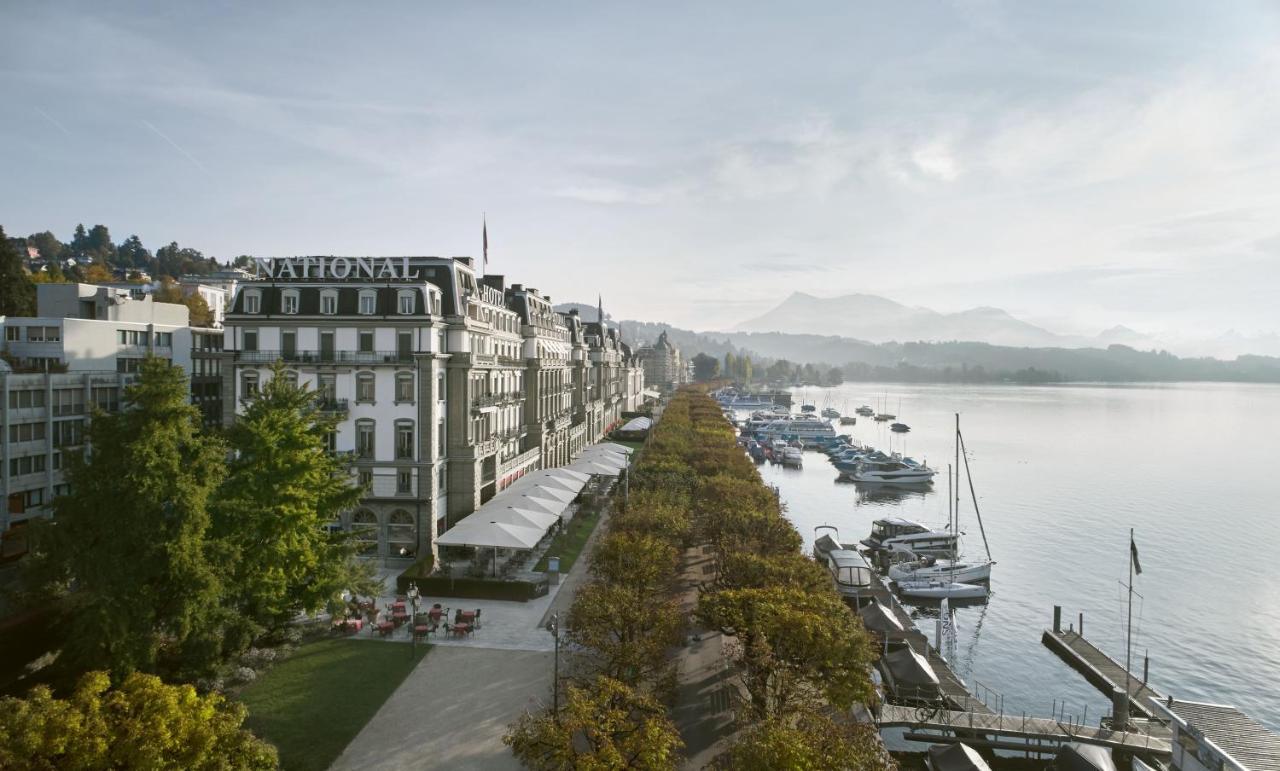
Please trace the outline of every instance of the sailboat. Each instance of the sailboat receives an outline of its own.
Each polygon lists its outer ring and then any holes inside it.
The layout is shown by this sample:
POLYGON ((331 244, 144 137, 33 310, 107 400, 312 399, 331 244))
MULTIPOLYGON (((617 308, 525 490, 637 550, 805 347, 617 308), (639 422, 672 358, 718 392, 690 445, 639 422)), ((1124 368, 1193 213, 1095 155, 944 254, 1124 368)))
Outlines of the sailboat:
MULTIPOLYGON (((980 599, 987 596, 989 589, 984 582, 989 580, 991 568, 995 563, 991 556, 968 466, 966 452, 965 459, 965 469, 987 556, 986 561, 960 562, 958 548, 952 552, 950 560, 940 561, 911 570, 899 570, 900 578, 895 577, 892 567, 889 574, 898 584, 899 592, 905 596, 926 599, 980 599)), ((954 505, 950 507, 949 529, 958 534, 959 498, 958 474, 959 470, 959 458, 963 444, 958 412, 956 418, 956 479, 954 505)), ((952 471, 948 468, 948 486, 951 487, 952 471)))

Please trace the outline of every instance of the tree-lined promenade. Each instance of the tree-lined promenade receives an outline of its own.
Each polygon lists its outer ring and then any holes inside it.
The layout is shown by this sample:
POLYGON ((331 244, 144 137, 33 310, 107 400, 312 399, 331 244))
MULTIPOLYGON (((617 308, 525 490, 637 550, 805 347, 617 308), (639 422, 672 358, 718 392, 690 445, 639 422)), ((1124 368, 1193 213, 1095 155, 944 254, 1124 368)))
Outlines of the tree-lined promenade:
POLYGON ((782 514, 778 499, 743 453, 716 403, 703 393, 687 388, 673 397, 633 469, 629 494, 591 558, 592 583, 580 589, 569 615, 567 635, 577 653, 559 696, 560 709, 526 714, 506 737, 518 758, 533 769, 608 768, 670 769, 681 765, 682 739, 670 716, 678 694, 672 652, 687 639, 689 619, 682 616, 674 593, 685 552, 692 546, 709 546, 714 557, 714 579, 698 602, 698 621, 709 628, 731 628, 738 640, 735 669, 745 695, 737 709, 737 739, 716 764, 733 769, 871 769, 892 767, 871 727, 847 719, 852 706, 875 698, 869 674, 876 652, 860 622, 838 596, 824 570, 802 554, 800 536, 782 514))

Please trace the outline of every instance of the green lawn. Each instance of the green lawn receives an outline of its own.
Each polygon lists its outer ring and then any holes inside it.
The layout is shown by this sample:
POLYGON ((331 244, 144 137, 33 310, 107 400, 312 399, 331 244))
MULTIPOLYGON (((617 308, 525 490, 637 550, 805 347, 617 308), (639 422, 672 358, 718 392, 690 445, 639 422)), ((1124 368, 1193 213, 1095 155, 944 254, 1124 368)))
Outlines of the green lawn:
POLYGON ((290 771, 322 771, 330 766, 346 746, 366 724, 425 654, 426 646, 418 646, 416 659, 411 659, 410 645, 340 639, 332 639, 304 645, 289 658, 268 671, 256 682, 246 687, 240 695, 250 712, 247 724, 255 734, 277 745, 282 766, 290 771))
POLYGON ((560 560, 560 573, 565 575, 572 567, 601 517, 598 511, 578 513, 562 531, 556 535, 546 553, 535 566, 534 570, 544 572, 547 568, 547 556, 558 556, 560 560))

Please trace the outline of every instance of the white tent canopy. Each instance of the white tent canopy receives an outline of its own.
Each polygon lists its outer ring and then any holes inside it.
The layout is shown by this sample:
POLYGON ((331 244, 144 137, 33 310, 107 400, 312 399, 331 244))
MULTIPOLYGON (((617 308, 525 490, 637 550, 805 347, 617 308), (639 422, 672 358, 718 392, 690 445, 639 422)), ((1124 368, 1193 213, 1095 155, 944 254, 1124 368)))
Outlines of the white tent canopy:
POLYGON ((493 521, 487 518, 472 521, 473 514, 454 527, 438 537, 435 542, 441 545, 526 549, 533 548, 541 539, 546 530, 493 521))
POLYGON ((632 419, 626 423, 618 430, 622 432, 639 432, 649 430, 652 426, 652 419, 641 416, 632 419))
MULTIPOLYGON (((596 448, 592 447, 583 451, 579 457, 580 460, 587 460, 621 468, 629 465, 629 458, 625 455, 606 448, 596 448)), ((574 468, 571 464, 570 468, 574 468)))

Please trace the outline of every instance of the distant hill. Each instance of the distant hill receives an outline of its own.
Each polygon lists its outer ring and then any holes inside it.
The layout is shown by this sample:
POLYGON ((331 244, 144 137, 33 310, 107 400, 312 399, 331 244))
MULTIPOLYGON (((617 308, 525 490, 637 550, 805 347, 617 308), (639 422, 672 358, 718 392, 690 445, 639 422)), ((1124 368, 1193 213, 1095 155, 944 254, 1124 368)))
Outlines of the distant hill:
MULTIPOLYGON (((763 366, 779 360, 840 368, 845 379, 898 382, 1114 382, 1193 381, 1280 382, 1280 357, 1242 355, 1229 360, 1204 357, 1179 357, 1162 350, 1142 350, 1121 340, 1143 341, 1145 337, 1124 327, 1114 327, 1099 335, 1100 343, 1087 347, 999 345, 982 342, 953 341, 935 342, 872 342, 845 336, 759 332, 696 332, 662 323, 610 319, 606 310, 606 318, 623 328, 623 340, 634 346, 655 341, 664 330, 686 359, 702 352, 723 360, 725 354, 746 355, 763 366)), ((596 318, 596 306, 569 303, 555 306, 565 312, 575 306, 588 321, 596 318)), ((966 312, 970 318, 983 316, 982 309, 966 312)), ((875 302, 893 302, 865 294, 875 302)), ((987 317, 997 319, 1002 311, 987 317)))
POLYGON ((857 294, 824 298, 796 291, 768 313, 739 324, 733 331, 744 332, 778 332, 798 334, 831 334, 874 342, 937 341, 955 340, 984 342, 997 345, 1036 347, 1088 347, 1115 343, 1156 346, 1155 341, 1125 327, 1115 327, 1094 338, 1058 334, 1017 318, 999 308, 980 307, 954 313, 941 313, 924 307, 910 307, 877 295, 857 294))

